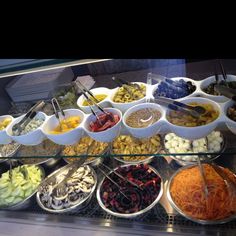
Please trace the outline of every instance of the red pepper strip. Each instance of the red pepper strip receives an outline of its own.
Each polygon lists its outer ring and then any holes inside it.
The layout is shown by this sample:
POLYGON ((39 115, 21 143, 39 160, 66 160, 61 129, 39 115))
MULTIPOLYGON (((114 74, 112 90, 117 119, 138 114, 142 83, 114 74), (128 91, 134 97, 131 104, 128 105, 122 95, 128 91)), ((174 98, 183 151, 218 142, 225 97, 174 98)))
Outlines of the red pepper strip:
POLYGON ((96 130, 97 132, 106 130, 106 129, 110 128, 115 125, 115 122, 113 122, 109 120, 104 124, 104 125, 96 130))

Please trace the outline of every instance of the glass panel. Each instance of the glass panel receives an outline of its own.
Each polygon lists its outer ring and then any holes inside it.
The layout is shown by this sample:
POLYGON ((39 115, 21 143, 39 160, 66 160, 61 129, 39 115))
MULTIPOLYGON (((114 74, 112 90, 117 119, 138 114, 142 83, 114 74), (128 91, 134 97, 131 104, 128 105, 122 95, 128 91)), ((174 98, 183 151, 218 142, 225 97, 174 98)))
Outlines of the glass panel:
MULTIPOLYGON (((53 111, 50 104, 52 96, 57 97, 63 109, 75 108, 77 113, 73 116, 81 115, 80 121, 88 121, 83 133, 80 128, 72 135, 66 136, 60 135, 49 136, 54 142, 39 136, 35 141, 33 138, 23 139, 24 145, 18 145, 4 150, 9 155, 2 155, 0 165, 0 174, 9 170, 11 166, 15 167, 24 163, 39 164, 44 168, 45 177, 64 166, 73 159, 90 158, 86 160, 94 169, 96 173, 98 188, 104 176, 99 168, 104 167, 102 163, 113 169, 128 163, 147 163, 159 173, 163 181, 163 196, 158 204, 144 214, 135 218, 122 219, 108 212, 100 207, 94 190, 91 200, 84 208, 76 208, 76 211, 66 213, 62 210, 61 215, 51 214, 36 202, 35 197, 31 198, 34 202, 19 213, 13 212, 15 217, 26 219, 33 213, 40 214, 45 219, 56 222, 75 222, 82 219, 105 226, 110 227, 120 224, 124 227, 132 224, 139 225, 141 229, 150 225, 157 230, 153 225, 160 227, 164 230, 174 232, 178 229, 182 231, 206 233, 214 230, 223 232, 225 228, 235 230, 235 220, 224 225, 201 226, 180 215, 169 202, 166 197, 168 180, 182 166, 196 162, 198 156, 204 161, 209 161, 228 168, 235 173, 236 172, 235 157, 236 152, 234 110, 229 111, 231 118, 227 118, 228 108, 234 106, 223 96, 212 96, 202 91, 211 83, 215 83, 215 77, 209 78, 215 74, 215 64, 218 72, 220 81, 222 78, 218 60, 190 61, 182 59, 145 59, 141 60, 133 59, 116 59, 91 64, 71 66, 73 74, 70 80, 55 86, 48 90, 49 94, 48 98, 44 99, 47 104, 43 111, 47 114, 48 125, 43 128, 44 132, 48 134, 58 125, 56 120, 49 124, 53 111), (74 88, 74 82, 79 75, 82 83, 90 89, 106 87, 101 90, 90 90, 96 95, 105 93, 110 100, 105 103, 99 103, 102 108, 114 107, 123 111, 123 122, 128 123, 125 113, 129 108, 134 110, 136 103, 129 104, 129 99, 141 102, 146 111, 134 122, 130 121, 129 125, 123 125, 115 131, 114 137, 111 133, 89 132, 94 128, 99 129, 104 127, 90 127, 91 123, 87 118, 91 112, 88 106, 84 106, 84 101, 79 101, 79 108, 76 100, 83 94, 74 88), (195 119, 194 113, 189 114, 187 110, 177 114, 169 113, 174 109, 166 108, 165 100, 161 100, 159 96, 171 98, 176 101, 190 103, 194 101, 201 105, 203 101, 199 97, 208 98, 205 103, 210 103, 212 107, 205 107, 209 116, 204 120, 195 119), (116 94, 117 82, 114 82, 113 77, 122 79, 128 82, 142 82, 146 87, 148 96, 143 98, 141 93, 134 94, 141 88, 128 83, 118 97, 122 102, 113 102, 116 94), (84 134, 87 133, 96 139, 103 140, 103 143, 94 142, 84 134), (219 110, 217 115, 221 118, 211 116, 209 109, 219 110), (130 129, 131 125, 145 126, 148 122, 147 127, 130 129), (148 126, 150 121, 157 119, 158 125, 154 127, 155 123, 148 126), (149 109, 159 107, 160 114, 149 109), (64 144, 78 142, 72 147, 64 144), (147 107, 149 98, 153 107, 147 107), (40 140, 43 142, 36 145, 31 145, 40 140), (148 81, 148 75, 153 77, 148 81), (55 136, 63 138, 54 139, 55 136), (204 139, 196 141, 199 137, 204 139), (152 133, 153 137, 147 137, 152 133), (169 123, 166 118, 168 114, 169 123)), ((0 106, 1 115, 10 114, 15 118, 25 113, 37 100, 30 100, 25 95, 26 102, 12 102, 4 89, 13 78, 0 79, 1 86, 0 101, 4 106, 0 106)), ((222 60, 228 79, 235 82, 236 71, 235 64, 236 60, 222 60)), ((57 132, 65 128, 74 130, 75 120, 67 127, 58 127, 57 132)), ((0 213, 1 217, 10 217, 11 213, 2 209, 0 213)), ((26 170, 19 169, 23 176, 27 177, 26 170)), ((108 122, 116 122, 114 115, 108 122)), ((114 130, 117 124, 107 130, 114 130)), ((14 94, 20 96, 19 89, 14 94)), ((22 91, 23 96, 29 91, 22 91)), ((7 190, 4 196, 11 193, 7 190)), ((48 84, 43 89, 50 88, 48 84)), ((210 86, 208 92, 213 92, 210 86)), ((1 185, 0 192, 5 187, 1 185)), ((9 202, 15 198, 8 198, 9 202)), ((105 173, 109 174, 109 168, 105 173)), ((232 82, 230 86, 235 86, 232 82)))

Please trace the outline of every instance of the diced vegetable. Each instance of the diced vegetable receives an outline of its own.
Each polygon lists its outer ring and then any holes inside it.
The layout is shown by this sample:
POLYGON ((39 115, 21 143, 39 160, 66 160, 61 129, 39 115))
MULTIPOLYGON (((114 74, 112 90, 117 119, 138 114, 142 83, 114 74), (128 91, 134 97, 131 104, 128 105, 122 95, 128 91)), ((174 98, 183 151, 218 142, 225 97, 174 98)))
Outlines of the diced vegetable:
POLYGON ((111 115, 106 114, 102 114, 98 115, 99 120, 97 120, 94 122, 90 122, 90 130, 93 132, 99 132, 104 131, 112 127, 118 123, 120 119, 119 115, 115 114, 113 115, 112 113, 108 112, 111 115))
POLYGON ((1 178, 0 179, 0 207, 4 207, 13 205, 14 204, 18 203, 28 197, 36 190, 40 183, 42 179, 42 173, 41 171, 38 167, 34 165, 30 166, 25 165, 23 166, 19 166, 13 169, 12 172, 12 181, 10 180, 9 175, 9 171, 3 173, 1 178))

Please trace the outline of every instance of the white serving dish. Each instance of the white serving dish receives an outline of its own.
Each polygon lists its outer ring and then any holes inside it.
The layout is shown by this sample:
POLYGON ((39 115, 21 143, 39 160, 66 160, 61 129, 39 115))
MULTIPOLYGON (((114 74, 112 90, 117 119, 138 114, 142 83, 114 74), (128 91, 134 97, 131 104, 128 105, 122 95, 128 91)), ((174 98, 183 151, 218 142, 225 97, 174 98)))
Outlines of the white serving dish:
POLYGON ((14 119, 6 129, 6 132, 9 137, 16 142, 21 144, 24 145, 37 145, 41 143, 45 138, 45 136, 43 133, 41 128, 45 122, 46 122, 48 117, 47 116, 46 114, 42 112, 38 112, 36 116, 36 117, 43 118, 44 118, 44 121, 42 125, 36 129, 26 134, 17 136, 12 135, 12 127, 21 120, 22 120, 25 115, 25 114, 21 116, 14 119))
MULTIPOLYGON (((112 127, 104 131, 98 132, 93 132, 89 130, 89 125, 91 121, 95 121, 96 119, 96 117, 92 114, 88 115, 86 119, 83 127, 86 133, 92 138, 97 141, 102 142, 110 142, 112 141, 119 135, 121 127, 122 121, 122 113, 118 109, 112 108, 104 108, 104 110, 108 112, 113 112, 111 113, 119 115, 120 119, 118 123, 112 127)), ((99 112, 97 112, 98 115, 102 113, 100 110, 99 112)))
POLYGON ((227 112, 228 108, 229 108, 235 104, 235 102, 231 100, 223 104, 222 112, 224 113, 225 119, 225 123, 228 128, 232 133, 236 134, 236 121, 231 120, 227 115, 227 112))
MULTIPOLYGON (((169 78, 174 81, 180 81, 178 80, 182 79, 186 82, 192 82, 192 84, 196 86, 196 90, 192 93, 187 96, 177 99, 175 99, 176 101, 184 99, 189 97, 193 97, 196 96, 197 92, 198 94, 198 85, 199 81, 196 81, 186 77, 176 77, 172 78, 169 78)), ((157 88, 158 87, 160 83, 158 83, 154 85, 152 85, 151 91, 151 95, 153 99, 154 97, 154 93, 157 88)))
POLYGON ((164 110, 163 109, 160 105, 153 103, 142 103, 144 104, 139 104, 132 107, 126 111, 124 115, 122 120, 125 127, 131 135, 137 138, 147 138, 151 137, 156 134, 160 132, 161 128, 161 118, 163 119, 164 114, 164 110), (147 127, 143 128, 134 128, 127 125, 126 122, 127 117, 132 113, 139 110, 144 109, 144 108, 148 108, 155 109, 161 112, 161 116, 160 119, 151 125, 147 127))
POLYGON ((219 115, 217 119, 210 123, 205 125, 193 127, 187 127, 175 125, 169 122, 166 117, 170 111, 171 110, 166 109, 165 119, 162 121, 164 122, 168 125, 173 133, 180 137, 192 140, 197 139, 199 139, 206 136, 212 132, 218 125, 221 121, 224 121, 223 116, 222 110, 220 105, 213 101, 205 98, 195 97, 193 98, 187 98, 181 101, 183 103, 187 104, 193 102, 197 102, 203 104, 210 104, 216 109, 219 111, 219 115))
MULTIPOLYGON (((85 114, 81 111, 77 109, 67 109, 65 110, 64 110, 66 118, 70 117, 71 116, 80 116, 81 120, 81 123, 74 129, 70 131, 60 134, 50 134, 50 130, 51 131, 56 128, 59 124, 59 122, 57 118, 53 115, 48 117, 47 122, 44 123, 42 127, 42 131, 47 138, 56 143, 60 145, 71 145, 75 143, 83 136, 84 132, 81 126, 83 123, 85 118, 85 114)), ((60 117, 63 119, 64 119, 62 116, 60 117)))
MULTIPOLYGON (((119 87, 113 89, 109 89, 101 87, 90 90, 95 94, 93 95, 100 94, 107 94, 108 96, 102 101, 98 103, 98 104, 102 106, 103 108, 112 106, 114 108, 118 109, 123 113, 128 109, 133 106, 138 104, 143 103, 146 101, 146 96, 141 99, 132 102, 126 103, 118 103, 113 101, 113 97, 114 97, 119 88, 119 87)), ((82 95, 78 98, 77 103, 77 105, 86 113, 91 113, 89 106, 82 106, 83 100, 84 100, 84 96, 82 95)), ((142 84, 146 86, 147 90, 148 89, 148 85, 146 83, 136 82, 134 82, 140 85, 142 84)), ((95 106, 92 107, 95 108, 95 106)))
MULTIPOLYGON (((98 103, 102 108, 109 107, 110 107, 110 103, 109 99, 110 95, 113 90, 103 87, 99 87, 89 90, 95 95, 101 94, 105 94, 108 96, 105 99, 98 103)), ((90 114, 91 112, 90 107, 88 106, 84 106, 83 103, 86 99, 83 94, 78 98, 77 103, 78 107, 84 112, 87 114, 90 114)), ((94 109, 96 109, 96 106, 94 105, 91 107, 94 109)))
MULTIPOLYGON (((124 116, 122 125, 121 119, 116 126, 101 132, 91 132, 89 129, 89 122, 96 118, 91 114, 86 114, 83 112, 90 113, 90 108, 86 106, 81 107, 83 96, 78 99, 77 103, 84 111, 84 112, 77 109, 67 109, 75 112, 74 114, 80 115, 83 119, 82 123, 75 129, 66 133, 57 135, 52 135, 48 133, 48 130, 55 128, 58 122, 54 116, 47 116, 41 112, 46 118, 42 126, 26 135, 18 136, 11 136, 11 127, 24 116, 22 116, 17 118, 12 121, 5 130, 0 132, 0 144, 4 144, 9 143, 13 140, 24 145, 37 145, 43 141, 46 137, 58 144, 63 145, 71 145, 79 141, 79 139, 83 136, 85 131, 91 138, 101 142, 110 142, 119 134, 121 126, 125 126, 133 136, 138 138, 149 137, 156 133, 162 133, 173 132, 180 137, 194 140, 204 137, 214 130, 221 123, 226 123, 227 127, 234 133, 236 134, 236 123, 227 117, 226 113, 228 108, 233 102, 223 96, 214 96, 204 93, 201 89, 202 86, 213 81, 213 76, 201 81, 195 81, 189 78, 179 77, 171 78, 174 80, 184 79, 186 81, 190 81, 196 85, 196 90, 191 94, 186 97, 178 99, 177 100, 188 103, 193 101, 206 103, 210 103, 219 110, 220 113, 218 118, 209 124, 196 127, 186 127, 173 125, 165 118, 169 110, 165 108, 153 103, 153 106, 159 106, 162 116, 154 125, 147 128, 134 130, 136 129, 126 126, 124 121, 126 118, 129 110, 134 111, 138 106, 145 107, 146 105, 147 96, 139 100, 128 103, 114 103, 112 100, 118 88, 112 89, 102 88, 98 88, 91 90, 94 94, 100 94, 105 93, 109 95, 98 104, 102 106, 111 106, 115 108, 104 108, 118 114, 122 118, 122 113, 128 112, 124 116), (220 97, 229 102, 217 104, 215 101, 223 101, 220 97), (207 96, 211 99, 195 97, 196 96, 207 96)), ((148 96, 153 97, 152 95, 157 85, 149 85, 145 84, 147 88, 148 96)), ((236 80, 236 76, 232 75, 228 75, 228 81, 236 80)), ((140 85, 145 83, 136 82, 140 85)))
POLYGON ((9 125, 13 122, 14 118, 10 115, 2 115, 4 116, 0 116, 0 122, 7 118, 11 118, 12 119, 11 121, 5 129, 1 130, 0 131, 0 144, 8 144, 12 142, 12 139, 7 135, 6 130, 9 125))
MULTIPOLYGON (((198 96, 210 99, 216 102, 223 103, 230 100, 228 98, 224 96, 217 96, 208 94, 203 91, 203 89, 207 87, 210 84, 216 81, 215 78, 215 76, 211 76, 199 81, 196 81, 189 78, 183 77, 179 77, 169 78, 172 80, 178 80, 182 79, 186 81, 190 81, 196 86, 196 90, 191 94, 187 96, 182 98, 177 99, 175 100, 180 101, 186 98, 193 97, 198 97, 198 96)), ((235 75, 227 74, 227 81, 236 81, 236 77, 235 75)), ((156 83, 158 84, 152 85, 152 98, 155 98, 153 97, 154 91, 155 91, 159 84, 160 83, 156 83)), ((222 75, 218 75, 219 79, 219 81, 223 80, 223 76, 222 75)))
MULTIPOLYGON (((230 99, 224 96, 218 96, 205 93, 203 90, 205 88, 212 83, 216 81, 215 78, 215 76, 211 76, 203 80, 199 81, 198 82, 198 90, 201 95, 202 96, 204 97, 220 103, 223 103, 230 100, 230 99)), ((236 82, 236 76, 234 75, 228 74, 227 77, 227 82, 234 81, 236 82)), ((223 76, 221 75, 219 75, 219 81, 221 81, 223 80, 223 76)))

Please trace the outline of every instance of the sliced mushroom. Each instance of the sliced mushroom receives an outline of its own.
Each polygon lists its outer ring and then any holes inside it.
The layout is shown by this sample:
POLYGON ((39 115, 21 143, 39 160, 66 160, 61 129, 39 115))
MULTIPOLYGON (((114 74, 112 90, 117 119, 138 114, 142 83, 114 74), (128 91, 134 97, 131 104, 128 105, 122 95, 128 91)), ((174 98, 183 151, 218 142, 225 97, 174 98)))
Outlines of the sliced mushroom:
POLYGON ((68 193, 64 194, 66 195, 61 196, 57 197, 59 196, 54 196, 54 199, 60 201, 61 201, 67 198, 68 197, 68 193))
POLYGON ((82 180, 85 182, 90 184, 94 184, 95 182, 93 177, 91 176, 87 176, 82 180))

